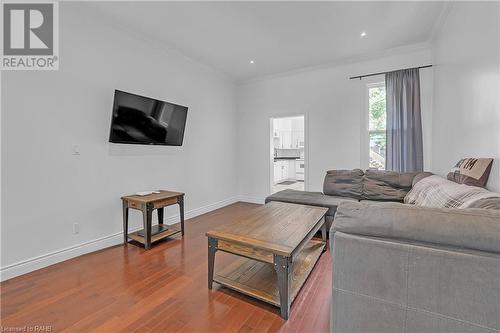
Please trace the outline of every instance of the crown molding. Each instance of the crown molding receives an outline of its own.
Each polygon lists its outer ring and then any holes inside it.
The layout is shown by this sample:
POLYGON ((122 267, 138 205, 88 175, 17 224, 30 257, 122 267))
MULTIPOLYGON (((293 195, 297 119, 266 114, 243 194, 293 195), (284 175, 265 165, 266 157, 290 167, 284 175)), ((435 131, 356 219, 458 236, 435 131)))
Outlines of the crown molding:
MULTIPOLYGON (((240 86, 276 78, 289 76, 301 73, 330 68, 338 67, 351 64, 383 58, 391 55, 408 53, 431 49, 432 42, 436 35, 440 30, 452 6, 452 2, 446 2, 436 22, 433 26, 430 38, 426 41, 378 51, 369 52, 314 65, 298 67, 295 69, 258 76, 246 79, 238 79, 227 73, 219 69, 205 63, 199 61, 183 52, 174 45, 140 32, 112 18, 108 15, 100 10, 94 3, 98 3, 98 1, 90 1, 78 8, 78 13, 86 12, 86 17, 98 22, 103 25, 113 29, 130 37, 141 41, 162 52, 169 55, 177 55, 197 66, 204 68, 210 71, 233 84, 240 86)), ((71 6, 64 6, 64 10, 71 7, 73 1, 64 1, 71 6)))
POLYGON ((417 43, 394 48, 365 53, 350 57, 342 58, 337 60, 316 65, 303 67, 288 71, 256 77, 254 78, 237 81, 237 85, 241 86, 263 81, 284 77, 325 69, 334 68, 358 63, 368 61, 380 59, 390 56, 397 55, 406 54, 421 51, 431 50, 431 44, 428 42, 423 42, 421 43, 417 43))

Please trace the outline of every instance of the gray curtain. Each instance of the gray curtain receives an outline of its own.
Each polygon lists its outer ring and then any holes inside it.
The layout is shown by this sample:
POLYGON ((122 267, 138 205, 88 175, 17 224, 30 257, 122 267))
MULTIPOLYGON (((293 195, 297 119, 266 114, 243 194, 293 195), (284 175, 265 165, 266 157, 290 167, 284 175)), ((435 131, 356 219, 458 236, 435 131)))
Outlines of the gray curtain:
POLYGON ((386 169, 401 172, 423 171, 423 152, 422 129, 420 101, 420 90, 419 69, 406 69, 397 71, 386 73, 385 77, 386 89, 387 113, 387 123, 386 127, 387 135, 386 169))

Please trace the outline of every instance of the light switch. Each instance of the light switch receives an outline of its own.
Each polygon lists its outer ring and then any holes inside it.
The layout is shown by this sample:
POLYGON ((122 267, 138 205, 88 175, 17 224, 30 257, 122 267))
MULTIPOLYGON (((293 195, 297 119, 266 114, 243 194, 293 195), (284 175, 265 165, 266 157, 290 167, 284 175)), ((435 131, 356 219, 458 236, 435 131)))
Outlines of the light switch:
POLYGON ((73 144, 72 149, 73 147, 72 151, 72 155, 80 155, 80 145, 76 144, 73 144))

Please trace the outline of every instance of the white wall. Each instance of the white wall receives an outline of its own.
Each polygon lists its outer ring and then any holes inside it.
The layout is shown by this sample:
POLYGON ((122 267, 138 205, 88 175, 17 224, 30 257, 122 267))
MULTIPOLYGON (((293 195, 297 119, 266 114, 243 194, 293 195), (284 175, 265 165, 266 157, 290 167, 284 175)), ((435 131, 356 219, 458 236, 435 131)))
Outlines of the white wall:
MULTIPOLYGON (((192 216, 232 202, 238 194, 240 199, 260 202, 270 191, 270 117, 305 114, 308 169, 306 175, 309 190, 321 191, 325 171, 329 169, 363 167, 363 129, 366 113, 365 84, 384 78, 349 80, 349 76, 434 63, 435 67, 421 71, 421 83, 424 137, 424 169, 444 174, 460 158, 466 156, 493 156, 497 158, 489 186, 499 192, 500 125, 498 4, 454 4, 434 43, 434 53, 428 48, 415 48, 356 63, 323 67, 275 76, 235 86, 228 78, 175 52, 164 49, 96 18, 77 3, 60 3, 60 70, 52 72, 3 72, 1 79, 2 108, 1 121, 2 172, 1 185, 1 263, 3 279, 92 250, 118 243, 121 239, 121 195, 147 189, 168 188, 186 192, 186 211, 192 216), (183 147, 157 147, 107 144, 114 88, 133 92, 189 106, 188 119, 183 147), (72 155, 72 144, 80 144, 81 156, 72 155), (80 234, 73 235, 73 223, 80 223, 80 234)), ((132 228, 140 225, 140 214, 132 213, 132 228)), ((167 209, 167 216, 177 216, 177 207, 167 209)))
POLYGON ((500 60, 500 31, 499 18, 500 4, 495 2, 478 2, 474 3, 460 2, 452 5, 444 23, 433 44, 435 68, 433 134, 433 171, 445 175, 459 159, 466 157, 496 157, 487 188, 500 192, 500 60))
MULTIPOLYGON (((90 19, 79 4, 60 3, 60 71, 22 71, 2 73, 2 250, 2 279, 87 251, 121 241, 122 220, 120 196, 138 191, 162 188, 186 192, 186 210, 191 216, 231 202, 236 196, 236 159, 227 158, 235 155, 235 88, 233 82, 210 69, 178 54, 159 48, 95 19, 90 19), (159 147, 108 144, 108 140, 113 94, 115 88, 178 103, 189 107, 184 143, 182 147, 159 147), (72 144, 80 144, 81 156, 72 156, 72 144), (54 255, 20 265, 15 264, 51 253, 54 255), (74 222, 80 223, 80 234, 73 235, 74 222)), ((140 226, 141 214, 132 213, 132 227, 140 226)), ((167 216, 178 215, 177 205, 167 209, 167 216)))
MULTIPOLYGON (((366 109, 365 92, 366 83, 371 80, 348 80, 349 76, 416 66, 431 63, 431 53, 429 49, 422 49, 369 61, 340 66, 320 68, 261 80, 240 85, 237 90, 239 147, 239 192, 245 199, 259 202, 270 193, 269 182, 269 117, 277 116, 306 114, 306 157, 308 168, 305 175, 309 190, 321 191, 325 171, 330 169, 353 168, 361 167, 362 131, 366 109)), ((432 91, 432 69, 423 69, 421 73, 422 111, 423 109, 425 167, 429 170, 431 163, 430 142, 432 133, 431 129, 432 91)))

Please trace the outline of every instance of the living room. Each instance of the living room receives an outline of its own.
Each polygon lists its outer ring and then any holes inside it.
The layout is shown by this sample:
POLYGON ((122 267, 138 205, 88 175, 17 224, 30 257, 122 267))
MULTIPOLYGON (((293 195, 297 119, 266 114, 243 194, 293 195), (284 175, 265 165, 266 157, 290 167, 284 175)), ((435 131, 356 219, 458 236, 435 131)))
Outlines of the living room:
POLYGON ((44 1, 45 7, 16 2, 2 2, 4 24, 1 81, 1 292, 2 331, 44 331, 259 332, 500 332, 500 248, 500 219, 498 201, 500 189, 500 2, 152 2, 124 1, 102 2, 44 1), (177 142, 124 141, 111 135, 119 122, 120 103, 133 97, 145 103, 178 109, 183 120, 177 142), (273 166, 272 119, 304 116, 304 191, 273 193, 273 166), (400 130, 408 149, 389 144, 394 123, 387 117, 383 148, 387 171, 369 170, 371 145, 369 87, 376 85, 386 88, 386 109, 417 113, 414 123, 400 130), (219 277, 222 271, 235 267, 234 254, 272 269, 268 278, 258 280, 275 291, 271 300, 255 285, 252 292, 219 277), (430 198, 422 184, 440 188, 430 180, 473 189, 478 201, 430 198), (310 249, 314 259, 299 279, 292 271, 295 255, 310 249), (427 257, 418 270, 426 276, 409 277, 410 264, 427 257), (403 93, 389 92, 392 82, 414 84, 403 93), (426 305, 411 303, 413 295, 439 295, 439 301, 428 296, 426 305), (366 194, 377 174, 376 185, 385 185, 372 197, 366 194), (52 23, 49 44, 43 25, 52 23), (395 155, 410 167, 394 165, 395 155), (366 303, 349 300, 347 296, 369 299, 366 303), (403 80, 393 79, 391 74, 407 73, 403 80), (465 164, 475 171, 469 174, 459 167, 465 164), (433 281, 427 281, 432 272, 441 272, 433 281), (375 204, 366 200, 398 202, 375 204))

